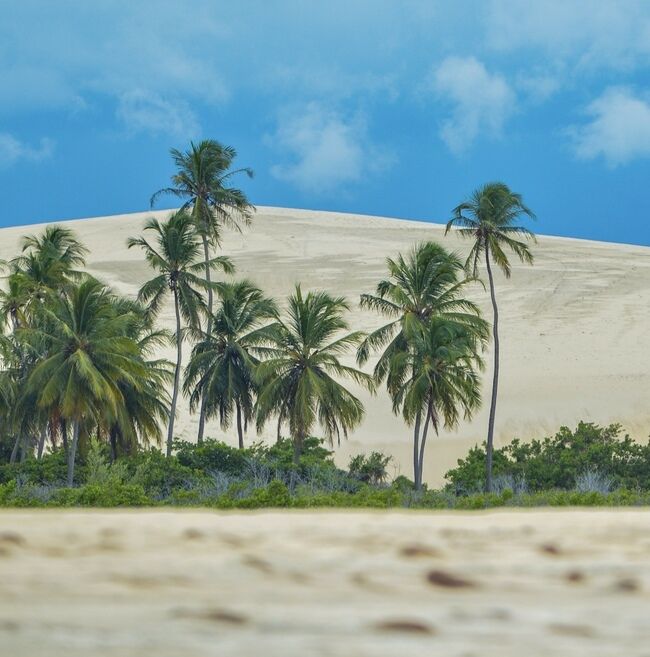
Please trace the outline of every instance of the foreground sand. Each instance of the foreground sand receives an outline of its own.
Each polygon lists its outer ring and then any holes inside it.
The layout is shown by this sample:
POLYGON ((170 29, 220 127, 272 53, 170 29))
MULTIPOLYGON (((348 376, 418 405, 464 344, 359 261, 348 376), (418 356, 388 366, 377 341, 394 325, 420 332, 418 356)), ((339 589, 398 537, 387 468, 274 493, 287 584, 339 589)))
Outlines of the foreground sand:
MULTIPOLYGON (((650 248, 557 238, 541 237, 535 248, 535 267, 516 265, 509 281, 497 276, 497 293, 501 308, 502 363, 496 442, 553 434, 563 423, 574 427, 580 419, 602 423, 620 422, 640 440, 650 435, 650 288, 650 248)), ((466 254, 469 245, 445 234, 443 225, 354 215, 259 207, 253 228, 242 234, 224 232, 223 249, 235 261, 239 276, 249 277, 278 299, 284 298, 299 280, 306 287, 322 287, 348 298, 353 309, 350 319, 355 328, 371 330, 383 321, 374 314, 361 312, 357 306, 360 293, 371 291, 385 274, 385 259, 421 240, 434 239, 466 254)), ((150 273, 138 250, 126 250, 126 238, 139 234, 147 213, 68 222, 90 249, 89 270, 124 294, 134 294, 150 273)), ((378 449, 395 456, 397 472, 411 475, 410 433, 399 419, 393 416, 385 391, 375 396, 361 394, 368 413, 364 422, 337 451, 340 463, 346 464, 351 454, 378 449)), ((471 423, 462 423, 456 433, 443 432, 439 438, 430 440, 425 465, 425 479, 439 485, 443 475, 473 445, 484 441, 488 410, 487 402, 471 423)), ((0 229, 0 259, 15 256, 20 235, 41 230, 42 225, 0 229)), ((183 405, 177 424, 180 436, 194 440, 198 420, 183 405)), ((470 292, 490 316, 488 295, 478 285, 470 292)), ((235 444, 234 431, 225 436, 215 421, 208 426, 208 436, 223 437, 235 444)), ((161 321, 173 327, 172 309, 168 306, 161 321)), ((491 381, 489 368, 484 381, 491 381)), ((489 399, 489 384, 483 395, 489 399)))
POLYGON ((1 512, 0 517, 0 654, 15 657, 176 657, 180 655, 229 657, 354 656, 473 656, 648 656, 650 592, 650 512, 635 510, 551 510, 477 513, 343 512, 218 514, 209 512, 89 511, 1 512))

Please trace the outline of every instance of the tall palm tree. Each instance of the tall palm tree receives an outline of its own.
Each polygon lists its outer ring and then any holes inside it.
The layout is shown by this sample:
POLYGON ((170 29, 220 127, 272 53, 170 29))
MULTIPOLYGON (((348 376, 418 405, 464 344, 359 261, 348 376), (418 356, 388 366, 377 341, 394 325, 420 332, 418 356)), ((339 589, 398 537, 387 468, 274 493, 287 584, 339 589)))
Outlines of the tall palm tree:
POLYGON ((357 345, 363 337, 362 332, 347 332, 349 327, 342 314, 350 308, 342 297, 333 297, 323 291, 313 292, 304 295, 298 285, 289 299, 286 320, 277 315, 275 323, 267 330, 269 345, 265 351, 266 359, 257 367, 257 375, 260 386, 256 405, 258 429, 262 427, 272 415, 281 414, 287 420, 294 445, 294 460, 298 462, 304 441, 317 423, 331 442, 335 436, 339 441, 341 433, 346 437, 349 431, 360 423, 364 414, 363 403, 337 380, 345 377, 372 390, 372 378, 359 370, 341 363, 340 357, 357 345))
POLYGON ((533 264, 533 256, 527 244, 518 238, 535 241, 535 236, 531 231, 517 223, 521 216, 535 218, 534 214, 524 203, 521 195, 513 192, 502 182, 489 183, 474 191, 470 198, 454 209, 452 219, 447 223, 446 232, 455 226, 462 237, 472 239, 473 244, 466 262, 466 268, 478 277, 479 262, 484 258, 487 270, 493 314, 494 359, 493 378, 487 440, 486 459, 486 489, 489 493, 492 489, 492 468, 494 428, 498 388, 500 348, 498 329, 498 310, 491 262, 492 260, 508 279, 511 274, 511 266, 505 251, 510 249, 523 263, 533 264))
POLYGON ((85 265, 85 256, 88 252, 87 248, 80 243, 71 230, 55 225, 46 227, 41 236, 24 236, 21 240, 22 254, 13 259, 10 264, 14 276, 33 301, 42 301, 50 294, 55 293, 62 294, 67 286, 82 274, 75 268, 85 265))
POLYGON ((137 343, 126 335, 134 319, 132 313, 118 314, 114 312, 113 297, 104 285, 89 277, 71 290, 69 296, 54 298, 51 303, 41 309, 42 321, 38 328, 20 329, 26 340, 33 340, 38 347, 45 346, 45 354, 32 371, 27 382, 28 391, 36 396, 38 406, 47 409, 55 405, 60 409, 61 416, 72 423, 73 433, 72 442, 68 450, 68 486, 73 484, 76 452, 81 431, 95 424, 102 408, 115 409, 124 400, 119 384, 125 381, 137 388, 144 374, 144 368, 137 343))
POLYGON ((35 235, 23 236, 21 240, 21 252, 31 252, 37 254, 41 259, 46 260, 58 261, 68 273, 73 272, 75 267, 85 266, 85 257, 88 253, 88 249, 78 241, 73 230, 57 225, 48 225, 40 237, 35 235))
POLYGON ((387 379, 387 386, 393 400, 393 409, 396 413, 401 409, 403 417, 408 424, 418 421, 417 417, 424 417, 417 464, 414 481, 416 490, 421 490, 425 447, 429 425, 433 428, 437 436, 441 424, 448 429, 457 428, 461 409, 465 419, 470 419, 474 410, 481 406, 480 379, 477 373, 483 366, 476 334, 463 325, 439 316, 434 316, 413 332, 410 349, 393 355, 387 379))
MULTIPOLYGON (((151 243, 145 238, 130 238, 127 243, 129 248, 136 246, 143 248, 147 262, 158 274, 143 285, 138 294, 139 301, 146 303, 154 316, 158 313, 167 294, 171 292, 173 300, 176 322, 176 358, 167 436, 167 455, 171 456, 175 417, 178 399, 182 356, 183 330, 182 319, 188 328, 195 329, 200 326, 200 318, 204 310, 203 292, 212 288, 211 284, 198 274, 203 270, 203 263, 200 259, 201 245, 194 229, 193 218, 186 212, 180 210, 163 223, 153 218, 148 220, 144 230, 154 233, 155 243, 151 243)), ((210 260, 208 264, 210 268, 218 266, 228 273, 234 269, 228 257, 217 257, 210 260)))
MULTIPOLYGON (((400 404, 395 401, 395 391, 399 388, 395 374, 391 372, 402 359, 414 363, 414 341, 428 325, 433 318, 440 318, 473 336, 479 345, 484 344, 489 334, 489 329, 485 321, 481 318, 479 308, 464 296, 466 288, 473 280, 466 277, 462 261, 455 255, 436 243, 428 242, 415 245, 406 256, 399 254, 396 259, 387 258, 389 277, 378 283, 375 294, 361 294, 361 308, 377 311, 391 321, 370 333, 361 344, 357 352, 358 363, 363 365, 369 358, 372 351, 381 350, 373 375, 377 385, 391 377, 388 389, 392 399, 394 412, 399 412, 400 404)), ((413 417, 410 413, 404 416, 409 426, 413 424, 413 462, 414 482, 419 478, 420 464, 422 420, 426 410, 420 409, 413 417)), ((399 368, 403 381, 411 380, 406 369, 399 368)))
POLYGON ((277 310, 274 301, 264 296, 261 290, 248 281, 219 285, 218 292, 220 298, 212 322, 212 333, 203 335, 201 341, 196 344, 185 373, 184 390, 190 397, 190 408, 195 408, 202 399, 206 399, 206 417, 218 416, 224 431, 230 426, 234 410, 236 419, 239 447, 244 448, 244 429, 252 419, 255 390, 254 370, 259 361, 255 356, 267 338, 267 329, 263 324, 276 316, 277 310))
POLYGON ((145 369, 144 374, 137 389, 126 380, 120 383, 123 400, 114 415, 108 411, 104 414, 103 423, 109 439, 112 460, 116 459, 120 453, 133 453, 140 444, 149 445, 153 443, 160 445, 162 436, 161 425, 167 423, 170 411, 170 397, 166 389, 173 379, 173 365, 165 359, 155 357, 155 352, 161 347, 168 346, 172 340, 171 334, 166 330, 154 329, 153 318, 140 303, 124 298, 118 298, 114 303, 116 312, 131 312, 136 319, 131 328, 129 335, 138 345, 145 369))
MULTIPOLYGON (((249 168, 231 169, 238 152, 232 147, 223 145, 216 140, 204 140, 197 144, 191 143, 189 149, 184 152, 174 149, 170 152, 177 171, 172 177, 172 186, 160 190, 151 197, 151 207, 160 195, 171 195, 184 200, 180 210, 190 210, 202 242, 206 282, 211 283, 211 249, 219 246, 222 226, 241 231, 242 225, 249 225, 255 208, 249 201, 244 192, 230 185, 231 179, 242 172, 251 178, 254 172, 249 168)), ((213 297, 212 288, 208 284, 207 295, 207 303, 208 315, 205 333, 210 335, 213 310, 213 297)), ((198 442, 202 443, 205 425, 206 401, 204 397, 201 401, 198 434, 198 442)))

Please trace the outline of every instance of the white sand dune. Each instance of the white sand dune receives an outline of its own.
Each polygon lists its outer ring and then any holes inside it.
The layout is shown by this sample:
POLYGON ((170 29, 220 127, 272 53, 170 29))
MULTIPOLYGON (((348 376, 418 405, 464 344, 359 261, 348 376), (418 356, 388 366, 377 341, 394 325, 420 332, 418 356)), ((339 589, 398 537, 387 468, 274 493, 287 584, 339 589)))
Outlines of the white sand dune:
POLYGON ((2 511, 0 520, 0 654, 7 657, 260 657, 333 657, 458 656, 505 657, 639 656, 648 654, 647 610, 650 603, 649 511, 612 509, 480 512, 313 512, 220 513, 189 511, 2 511))
MULTIPOLYGON (((533 267, 515 264, 510 281, 497 274, 497 294, 501 311, 502 364, 496 438, 498 444, 516 437, 527 438, 554 433, 562 424, 575 425, 579 420, 622 423, 633 435, 645 439, 650 429, 650 248, 542 236, 534 247, 536 261, 533 267)), ((407 249, 419 240, 436 240, 464 254, 469 245, 453 236, 445 237, 443 225, 366 216, 259 207, 253 227, 242 234, 225 232, 222 250, 233 258, 240 277, 249 277, 275 298, 283 299, 297 281, 307 288, 322 288, 346 296, 354 307, 349 319, 354 328, 371 330, 384 320, 356 307, 360 294, 372 290, 385 273, 385 258, 407 249)), ((150 274, 139 250, 126 248, 126 238, 137 235, 150 212, 66 222, 90 249, 89 270, 120 292, 133 295, 150 274)), ((373 396, 361 394, 367 410, 366 420, 336 452, 342 464, 353 454, 377 449, 394 455, 396 470, 410 475, 410 433, 399 418, 394 417, 385 391, 373 396)), ((485 371, 484 406, 471 422, 463 422, 455 433, 445 431, 429 442, 424 478, 436 485, 470 446, 484 441, 491 371, 485 371)), ((1 229, 0 234, 0 258, 14 256, 20 236, 43 229, 40 225, 1 229)), ((198 422, 183 405, 178 422, 179 435, 193 440, 198 422)), ((491 318, 488 294, 478 284, 471 293, 491 318)), ((234 442, 234 431, 225 436, 213 421, 206 434, 234 442)), ((166 325, 173 326, 170 307, 161 318, 166 325)))

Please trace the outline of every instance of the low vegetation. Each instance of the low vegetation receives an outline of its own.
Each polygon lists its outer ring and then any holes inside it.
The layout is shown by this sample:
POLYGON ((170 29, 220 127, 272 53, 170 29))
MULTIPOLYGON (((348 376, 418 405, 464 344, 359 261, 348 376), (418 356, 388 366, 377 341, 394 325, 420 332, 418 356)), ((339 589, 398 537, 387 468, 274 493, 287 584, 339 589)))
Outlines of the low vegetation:
POLYGON ((92 439, 80 453, 77 473, 80 485, 72 489, 66 485, 67 463, 63 450, 0 467, 0 507, 49 507, 198 506, 222 509, 344 507, 438 509, 479 509, 497 507, 562 506, 625 506, 650 504, 650 443, 643 446, 620 434, 620 426, 602 427, 581 423, 574 432, 564 427, 554 436, 524 444, 517 440, 494 452, 494 491, 482 492, 486 451, 477 447, 447 475, 447 485, 440 490, 417 489, 414 482, 396 473, 390 457, 377 452, 353 457, 345 470, 335 466, 333 455, 318 438, 306 437, 297 463, 292 440, 282 439, 272 446, 257 444, 241 450, 217 441, 205 440, 201 444, 174 442, 174 456, 166 457, 157 449, 147 449, 111 462, 109 446, 92 439))

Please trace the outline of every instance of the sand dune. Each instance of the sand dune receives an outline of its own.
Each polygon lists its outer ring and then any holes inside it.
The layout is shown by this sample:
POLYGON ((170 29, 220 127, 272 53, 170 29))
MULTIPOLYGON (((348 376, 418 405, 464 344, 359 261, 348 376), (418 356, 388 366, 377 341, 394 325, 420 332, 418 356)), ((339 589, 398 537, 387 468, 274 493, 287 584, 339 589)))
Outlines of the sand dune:
MULTIPOLYGON (((512 279, 497 278, 502 326, 502 371, 497 423, 497 443, 553 433, 562 424, 574 425, 580 419, 602 423, 620 422, 634 435, 645 438, 650 432, 650 248, 542 236, 534 249, 536 260, 534 268, 515 264, 512 279)), ((361 293, 372 290, 385 271, 385 259, 421 240, 438 240, 464 254, 468 244, 444 235, 444 227, 436 224, 354 215, 259 207, 252 229, 242 234, 225 233, 222 250, 234 259, 239 275, 251 278, 273 296, 282 299, 296 282, 346 295, 355 306, 361 293)), ((138 234, 145 218, 152 212, 67 222, 91 250, 88 269, 122 293, 134 295, 149 273, 140 252, 126 249, 126 238, 138 234)), ((396 470, 410 475, 410 432, 391 413, 389 400, 383 391, 374 397, 362 394, 368 413, 363 425, 336 451, 343 464, 351 454, 377 449, 394 455, 396 470)), ((488 404, 471 422, 462 424, 456 432, 443 432, 429 443, 424 479, 439 484, 445 471, 473 445, 484 440, 488 404)), ((42 229, 42 225, 1 229, 0 258, 14 256, 19 236, 42 229)), ((369 330, 381 324, 378 316, 355 309, 350 318, 353 327, 369 330)), ((183 406, 178 424, 180 435, 193 439, 198 421, 183 406)), ((489 297, 478 285, 471 293, 489 315, 489 297)), ((208 424, 208 436, 224 437, 215 422, 208 424)), ((172 327, 171 308, 166 309, 161 321, 172 327)), ((490 369, 485 372, 485 399, 489 394, 490 369)), ((224 438, 234 443, 233 433, 224 438)))
POLYGON ((394 512, 313 512, 219 513, 171 511, 80 511, 2 512, 0 522, 0 654, 12 657, 209 657, 363 656, 377 657, 449 655, 507 657, 647 655, 650 571, 647 510, 567 510, 440 513, 394 512))

